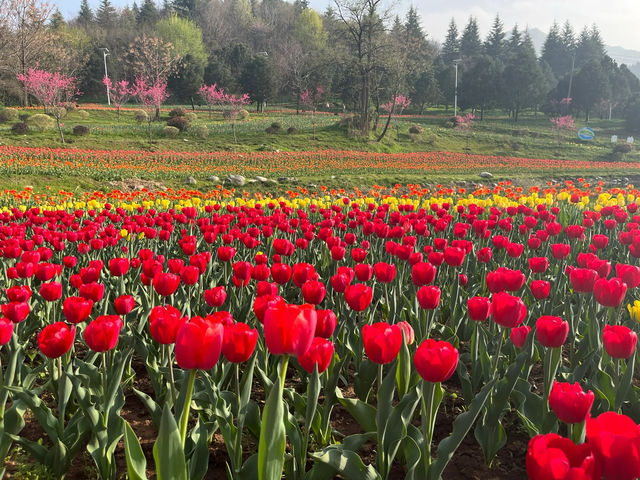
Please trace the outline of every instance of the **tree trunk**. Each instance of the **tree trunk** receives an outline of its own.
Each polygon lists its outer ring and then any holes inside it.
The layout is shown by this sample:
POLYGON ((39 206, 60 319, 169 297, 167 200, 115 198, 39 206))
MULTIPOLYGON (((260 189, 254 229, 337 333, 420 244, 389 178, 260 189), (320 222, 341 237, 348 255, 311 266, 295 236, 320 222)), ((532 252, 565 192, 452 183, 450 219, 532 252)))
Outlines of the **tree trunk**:
POLYGON ((160 112, 160 108, 161 107, 157 106, 155 108, 155 116, 154 121, 158 121, 159 120, 160 112))
POLYGON ((392 116, 393 111, 395 107, 396 101, 396 96, 398 95, 394 95, 392 105, 388 115, 386 123, 382 133, 378 136, 377 141, 378 142, 380 142, 384 137, 389 127, 392 116))
POLYGON ((192 111, 195 111, 195 107, 193 98, 191 95, 190 99, 192 108, 192 111))
POLYGON ((60 121, 60 119, 57 115, 56 117, 56 121, 59 132, 61 143, 64 144, 65 142, 61 126, 60 121))
POLYGON ((369 109, 369 82, 368 73, 364 73, 362 76, 362 89, 360 97, 360 130, 362 135, 368 135, 369 125, 368 113, 369 109))

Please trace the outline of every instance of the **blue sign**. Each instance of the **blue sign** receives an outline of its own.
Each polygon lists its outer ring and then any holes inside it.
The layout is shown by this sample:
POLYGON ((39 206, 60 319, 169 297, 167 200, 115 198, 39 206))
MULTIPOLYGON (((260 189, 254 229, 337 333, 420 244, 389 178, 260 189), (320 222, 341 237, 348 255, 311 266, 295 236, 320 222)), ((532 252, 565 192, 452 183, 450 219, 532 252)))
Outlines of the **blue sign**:
POLYGON ((589 127, 583 127, 578 130, 578 138, 582 140, 588 141, 592 140, 595 136, 595 132, 589 127))

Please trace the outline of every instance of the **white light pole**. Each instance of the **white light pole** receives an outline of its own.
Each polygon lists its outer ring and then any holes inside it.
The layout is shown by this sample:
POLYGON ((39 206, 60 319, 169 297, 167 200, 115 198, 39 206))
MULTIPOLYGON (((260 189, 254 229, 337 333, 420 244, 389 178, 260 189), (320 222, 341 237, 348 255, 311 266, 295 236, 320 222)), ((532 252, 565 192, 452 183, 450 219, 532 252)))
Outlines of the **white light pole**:
POLYGON ((455 80, 454 101, 454 117, 457 116, 457 100, 458 94, 457 90, 458 86, 458 64, 463 59, 456 59, 454 60, 453 60, 455 68, 455 80))
MULTIPOLYGON (((108 78, 106 56, 110 54, 108 48, 104 47, 99 49, 103 54, 104 65, 105 71, 105 78, 108 78)), ((110 107, 110 91, 108 83, 107 85, 107 94, 108 104, 110 107)))

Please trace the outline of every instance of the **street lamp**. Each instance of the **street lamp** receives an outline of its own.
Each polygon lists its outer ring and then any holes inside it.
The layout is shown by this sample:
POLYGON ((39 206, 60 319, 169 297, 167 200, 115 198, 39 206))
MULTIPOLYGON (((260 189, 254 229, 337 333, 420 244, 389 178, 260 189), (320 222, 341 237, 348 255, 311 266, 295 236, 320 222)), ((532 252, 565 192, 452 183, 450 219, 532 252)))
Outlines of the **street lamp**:
POLYGON ((458 94, 457 90, 458 86, 458 63, 462 61, 462 59, 457 59, 453 60, 455 68, 455 80, 454 101, 454 116, 457 116, 457 100, 458 94))
MULTIPOLYGON (((105 78, 108 78, 106 57, 110 54, 108 48, 104 47, 99 49, 103 54, 104 65, 105 71, 105 78)), ((107 85, 107 94, 108 104, 110 107, 110 91, 108 83, 107 85)))

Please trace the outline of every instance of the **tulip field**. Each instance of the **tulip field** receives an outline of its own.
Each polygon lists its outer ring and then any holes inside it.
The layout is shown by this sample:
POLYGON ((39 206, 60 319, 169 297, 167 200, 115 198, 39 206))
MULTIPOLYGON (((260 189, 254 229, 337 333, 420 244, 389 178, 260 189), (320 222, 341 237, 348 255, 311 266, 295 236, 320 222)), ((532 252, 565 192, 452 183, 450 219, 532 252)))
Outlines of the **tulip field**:
MULTIPOLYGON (((439 185, 432 191, 417 184, 367 190, 298 189, 287 194, 171 191, 47 193, 5 191, 0 198, 0 275, 3 284, 0 323, 0 454, 44 473, 39 478, 159 479, 360 480, 528 477, 535 480, 632 480, 640 477, 640 385, 635 376, 637 333, 640 326, 640 191, 633 186, 579 180, 517 188, 507 182, 468 191, 439 185), (465 474, 459 474, 460 450, 480 460, 465 474)), ((32 149, 0 148, 0 162, 8 169, 84 168, 108 172, 117 153, 32 149)), ((132 157, 141 168, 182 171, 184 162, 207 169, 206 154, 140 154, 132 157)), ((356 153, 274 154, 273 170, 334 162, 337 169, 356 153)), ((414 154, 404 167, 423 169, 426 155, 437 165, 437 154, 414 154)), ((6 461, 1 475, 18 479, 16 462, 6 461)), ((394 167, 369 154, 370 162, 394 167)), ((233 160, 251 165, 252 156, 233 160)))

